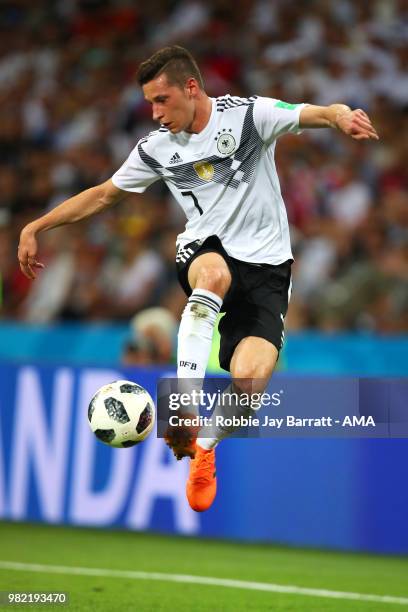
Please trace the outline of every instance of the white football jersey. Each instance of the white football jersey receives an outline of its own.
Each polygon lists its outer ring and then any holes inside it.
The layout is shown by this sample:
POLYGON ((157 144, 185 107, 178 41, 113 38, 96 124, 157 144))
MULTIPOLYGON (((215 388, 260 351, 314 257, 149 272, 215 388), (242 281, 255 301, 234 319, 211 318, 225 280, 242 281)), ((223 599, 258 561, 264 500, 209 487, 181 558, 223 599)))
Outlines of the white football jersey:
POLYGON ((185 231, 177 239, 178 248, 182 250, 188 243, 214 235, 218 236, 228 254, 239 260, 255 263, 279 264, 292 258, 288 222, 274 160, 275 143, 278 136, 288 132, 299 133, 299 115, 303 104, 293 105, 275 99, 254 96, 246 98, 227 95, 212 100, 212 112, 207 126, 198 134, 183 132, 174 135, 163 126, 139 141, 123 165, 112 177, 113 184, 123 190, 140 193, 157 180, 163 179, 187 216, 185 231))

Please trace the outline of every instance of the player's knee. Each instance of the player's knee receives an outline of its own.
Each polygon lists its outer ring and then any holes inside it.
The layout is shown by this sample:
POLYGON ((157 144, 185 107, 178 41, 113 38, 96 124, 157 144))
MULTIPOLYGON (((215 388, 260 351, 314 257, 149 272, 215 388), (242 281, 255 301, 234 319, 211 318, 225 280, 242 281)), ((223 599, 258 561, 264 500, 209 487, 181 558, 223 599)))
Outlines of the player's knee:
POLYGON ((231 281, 231 276, 227 267, 205 265, 200 268, 195 287, 198 288, 206 289, 215 293, 221 297, 224 297, 230 287, 231 281))
POLYGON ((234 385, 238 388, 241 393, 247 393, 247 394, 263 392, 267 385, 272 372, 271 366, 264 364, 247 364, 238 364, 232 369, 231 373, 234 380, 234 385))
POLYGON ((256 378, 263 379, 269 375, 270 375, 270 369, 269 365, 261 363, 258 364, 254 363, 241 364, 237 363, 233 369, 232 374, 233 378, 244 379, 252 379, 256 378))

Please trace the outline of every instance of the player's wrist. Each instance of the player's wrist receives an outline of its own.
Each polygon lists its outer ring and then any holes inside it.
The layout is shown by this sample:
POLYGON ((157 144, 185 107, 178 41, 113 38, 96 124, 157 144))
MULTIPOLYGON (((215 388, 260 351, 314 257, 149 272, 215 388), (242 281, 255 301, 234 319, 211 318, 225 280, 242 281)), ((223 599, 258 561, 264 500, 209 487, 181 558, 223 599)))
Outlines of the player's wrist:
POLYGON ((343 130, 343 123, 345 119, 347 119, 352 112, 351 108, 346 105, 342 104, 334 104, 333 107, 333 113, 334 117, 332 123, 333 127, 336 129, 343 130))
POLYGON ((30 236, 35 238, 39 233, 45 230, 50 228, 44 221, 44 219, 40 217, 25 226, 22 231, 22 235, 24 233, 25 236, 30 236))
POLYGON ((21 237, 24 238, 35 237, 37 233, 37 231, 34 226, 34 222, 27 224, 21 231, 21 237))

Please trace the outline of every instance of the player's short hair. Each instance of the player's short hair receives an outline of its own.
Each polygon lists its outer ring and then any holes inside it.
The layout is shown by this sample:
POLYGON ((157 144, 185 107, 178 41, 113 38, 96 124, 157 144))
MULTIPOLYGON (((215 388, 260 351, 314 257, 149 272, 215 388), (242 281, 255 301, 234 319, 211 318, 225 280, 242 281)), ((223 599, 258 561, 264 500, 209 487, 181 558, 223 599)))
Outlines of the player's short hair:
POLYGON ((202 76, 195 60, 188 50, 180 46, 174 45, 160 49, 140 65, 137 74, 138 83, 142 86, 161 74, 165 73, 169 83, 183 88, 187 80, 192 77, 196 79, 201 89, 204 89, 204 84, 202 76))

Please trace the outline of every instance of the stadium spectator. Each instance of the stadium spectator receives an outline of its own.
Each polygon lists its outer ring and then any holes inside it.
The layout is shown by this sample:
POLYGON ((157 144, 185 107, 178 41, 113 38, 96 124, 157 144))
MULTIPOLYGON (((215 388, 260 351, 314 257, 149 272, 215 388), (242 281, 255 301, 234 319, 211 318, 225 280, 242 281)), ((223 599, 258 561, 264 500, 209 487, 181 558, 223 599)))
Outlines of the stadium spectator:
POLYGON ((155 307, 142 310, 131 319, 130 326, 131 331, 129 339, 125 345, 122 356, 122 362, 126 365, 133 365, 168 364, 173 362, 176 350, 177 320, 169 310, 159 307, 155 307))
MULTIPOLYGON (((288 326, 329 329, 327 310, 314 306, 315 291, 347 284, 359 265, 382 281, 380 301, 357 300, 352 309, 336 308, 336 329, 368 329, 381 332, 406 331, 405 301, 408 192, 407 157, 407 30, 407 3, 398 0, 367 3, 342 0, 333 4, 318 0, 308 3, 256 0, 239 3, 167 1, 141 5, 114 0, 88 3, 78 0, 68 3, 41 0, 33 4, 25 1, 5 3, 0 16, 0 105, 2 116, 0 128, 0 209, 3 300, 0 316, 28 320, 35 311, 42 321, 70 317, 87 320, 104 317, 124 319, 137 309, 159 302, 165 297, 177 317, 179 306, 177 289, 170 299, 168 288, 174 280, 165 246, 168 234, 177 234, 183 224, 168 195, 158 188, 149 198, 150 222, 154 228, 147 238, 152 268, 152 283, 145 297, 122 308, 103 303, 104 289, 92 273, 97 261, 106 272, 118 265, 122 252, 131 248, 118 228, 129 209, 110 212, 91 226, 65 230, 66 260, 75 260, 75 272, 59 280, 58 303, 38 313, 38 304, 47 303, 47 279, 37 285, 35 301, 27 284, 6 254, 16 249, 19 230, 29 218, 45 212, 70 195, 109 177, 125 158, 139 137, 149 131, 150 113, 133 78, 140 61, 165 42, 187 43, 203 68, 208 90, 213 96, 227 91, 244 96, 255 92, 296 102, 336 102, 338 97, 369 111, 382 139, 376 148, 363 144, 351 146, 328 131, 310 131, 300 138, 284 137, 277 148, 277 159, 295 246, 294 289, 288 326), (378 245, 376 252, 361 240, 361 233, 371 226, 374 211, 378 245), (313 264, 315 275, 306 273, 313 264)), ((61 264, 60 257, 48 248, 47 261, 61 264)))

